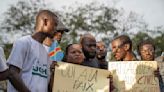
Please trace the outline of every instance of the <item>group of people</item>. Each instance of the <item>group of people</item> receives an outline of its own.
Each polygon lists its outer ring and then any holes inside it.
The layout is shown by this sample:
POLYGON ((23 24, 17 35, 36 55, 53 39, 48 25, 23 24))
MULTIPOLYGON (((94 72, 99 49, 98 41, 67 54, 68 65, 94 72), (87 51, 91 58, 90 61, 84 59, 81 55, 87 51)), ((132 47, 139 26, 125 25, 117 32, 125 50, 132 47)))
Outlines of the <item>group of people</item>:
MULTIPOLYGON (((4 53, 1 47, 0 50, 0 81, 3 80, 9 80, 8 83, 7 91, 10 92, 50 92, 52 91, 53 81, 54 70, 57 65, 56 61, 50 61, 49 59, 48 52, 49 48, 53 42, 55 40, 59 42, 60 43, 62 36, 64 32, 70 31, 66 28, 64 26, 56 14, 48 10, 41 10, 36 17, 36 22, 34 30, 35 32, 31 35, 25 36, 21 38, 14 42, 12 50, 6 64, 4 57, 4 53)), ((103 41, 99 41, 97 42, 95 38, 92 34, 88 33, 85 33, 80 39, 79 43, 74 43, 67 45, 63 62, 66 62, 91 67, 103 69, 107 69, 108 65, 106 61, 107 50, 105 45, 103 41)), ((143 61, 154 61, 155 59, 155 46, 149 41, 144 41, 139 44, 138 49, 139 54, 141 57, 141 59, 137 59, 135 55, 132 50, 132 42, 130 38, 126 35, 120 35, 112 40, 111 44, 113 56, 114 56, 114 61, 134 61, 138 60, 143 61)), ((112 86, 111 90, 115 88, 113 87, 112 86)), ((163 82, 160 84, 163 85, 163 82)), ((159 75, 159 73, 156 74, 159 75)))

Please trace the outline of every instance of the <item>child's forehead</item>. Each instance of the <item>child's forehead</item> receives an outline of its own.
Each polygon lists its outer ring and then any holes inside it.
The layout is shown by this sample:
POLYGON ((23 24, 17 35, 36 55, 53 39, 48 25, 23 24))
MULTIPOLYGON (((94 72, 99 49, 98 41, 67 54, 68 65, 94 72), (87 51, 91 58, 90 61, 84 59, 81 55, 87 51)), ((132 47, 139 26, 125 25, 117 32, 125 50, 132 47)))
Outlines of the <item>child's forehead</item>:
POLYGON ((143 44, 142 47, 143 49, 143 47, 146 48, 153 48, 155 47, 151 44, 143 44))

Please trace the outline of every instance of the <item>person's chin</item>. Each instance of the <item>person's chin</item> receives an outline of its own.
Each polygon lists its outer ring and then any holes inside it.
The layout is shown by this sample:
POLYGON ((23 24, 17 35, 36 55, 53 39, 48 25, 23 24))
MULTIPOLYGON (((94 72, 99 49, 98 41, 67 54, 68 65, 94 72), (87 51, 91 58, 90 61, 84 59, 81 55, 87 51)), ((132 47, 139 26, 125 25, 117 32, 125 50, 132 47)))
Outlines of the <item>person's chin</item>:
POLYGON ((147 59, 145 60, 149 61, 153 61, 153 56, 150 56, 145 58, 147 59))
POLYGON ((95 57, 97 55, 94 53, 90 53, 89 56, 91 57, 95 57))
POLYGON ((102 56, 101 55, 97 55, 97 58, 101 58, 102 56))
POLYGON ((101 57, 97 57, 97 59, 102 60, 100 59, 105 59, 105 56, 99 56, 101 57))
POLYGON ((90 55, 90 58, 95 58, 95 55, 90 55))
POLYGON ((116 56, 114 56, 116 60, 119 60, 119 57, 115 55, 116 56))
POLYGON ((148 58, 147 61, 154 61, 153 58, 148 58))
POLYGON ((116 61, 120 61, 121 59, 122 58, 116 57, 115 56, 116 61))

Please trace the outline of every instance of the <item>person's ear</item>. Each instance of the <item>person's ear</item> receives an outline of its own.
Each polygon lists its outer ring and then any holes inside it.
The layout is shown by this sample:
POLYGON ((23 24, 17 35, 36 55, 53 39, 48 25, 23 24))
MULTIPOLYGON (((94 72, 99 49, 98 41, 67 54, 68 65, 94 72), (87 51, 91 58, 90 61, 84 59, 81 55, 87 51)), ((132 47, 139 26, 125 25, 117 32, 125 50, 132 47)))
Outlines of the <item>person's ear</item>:
POLYGON ((124 50, 128 51, 130 48, 130 44, 125 44, 124 46, 124 50))
POLYGON ((48 25, 48 21, 49 21, 47 17, 43 17, 40 22, 41 22, 40 25, 42 28, 42 29, 46 26, 48 25))
POLYGON ((42 31, 45 29, 45 25, 49 24, 48 23, 48 19, 44 17, 42 18, 41 18, 39 22, 40 22, 39 25, 39 30, 43 30, 42 31))
POLYGON ((44 22, 44 26, 47 26, 48 23, 48 19, 46 18, 44 18, 43 22, 44 20, 43 24, 44 22))

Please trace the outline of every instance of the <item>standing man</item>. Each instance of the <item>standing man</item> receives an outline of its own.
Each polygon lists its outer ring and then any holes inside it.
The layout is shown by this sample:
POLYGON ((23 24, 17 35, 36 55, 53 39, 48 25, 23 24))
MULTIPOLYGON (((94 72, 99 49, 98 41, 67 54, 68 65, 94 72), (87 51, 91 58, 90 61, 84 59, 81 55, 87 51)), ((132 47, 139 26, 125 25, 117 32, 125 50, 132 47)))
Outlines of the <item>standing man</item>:
POLYGON ((82 65, 96 68, 99 68, 99 64, 97 59, 96 58, 96 42, 95 37, 88 33, 86 34, 84 34, 81 39, 81 44, 82 48, 85 58, 83 63, 82 64, 82 65))
MULTIPOLYGON (((32 92, 47 92, 48 90, 48 85, 50 74, 50 70, 49 58, 47 53, 45 49, 42 44, 46 37, 50 37, 50 38, 54 37, 52 35, 56 29, 58 21, 57 16, 52 12, 48 10, 41 10, 38 14, 36 18, 35 33, 31 35, 25 36, 19 39, 14 43, 13 48, 8 60, 9 70, 13 70, 14 74, 17 75, 21 76, 22 81, 28 88, 32 92)), ((17 92, 17 91, 9 82, 8 87, 8 92, 17 92)))
MULTIPOLYGON (((139 45, 138 46, 138 52, 140 56, 142 61, 154 61, 155 59, 155 46, 151 41, 145 40, 146 41, 141 41, 139 45)), ((162 77, 159 72, 159 68, 155 71, 154 72, 155 76, 158 77, 159 81, 159 84, 161 92, 164 92, 164 84, 162 78, 162 77)))
POLYGON ((129 37, 125 35, 120 35, 122 36, 119 36, 112 40, 112 44, 111 42, 112 47, 112 51, 114 56, 117 62, 118 61, 136 61, 137 60, 133 52, 132 51, 132 42, 129 37))
POLYGON ((99 65, 101 69, 108 69, 108 64, 106 60, 104 59, 106 59, 107 51, 106 46, 105 48, 105 43, 102 41, 100 41, 96 43, 96 46, 97 52, 96 56, 99 62, 99 65))
MULTIPOLYGON (((112 53, 114 57, 115 61, 136 61, 137 60, 133 52, 132 51, 132 43, 131 39, 127 36, 126 35, 123 35, 119 36, 113 39, 111 44, 112 48, 112 53)), ((111 79, 112 81, 113 83, 113 79, 111 79)), ((114 86, 112 87, 114 88, 114 86)), ((114 90, 116 89, 112 89, 114 90)))

